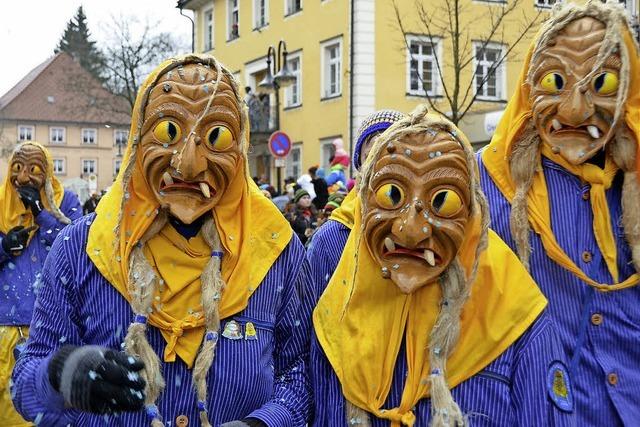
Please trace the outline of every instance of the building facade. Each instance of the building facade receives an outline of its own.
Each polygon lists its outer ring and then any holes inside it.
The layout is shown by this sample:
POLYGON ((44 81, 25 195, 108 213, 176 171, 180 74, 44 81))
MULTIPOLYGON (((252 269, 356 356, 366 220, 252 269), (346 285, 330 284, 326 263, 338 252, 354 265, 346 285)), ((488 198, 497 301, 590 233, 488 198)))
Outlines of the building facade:
POLYGON ((127 143, 129 128, 128 108, 126 103, 105 91, 98 82, 67 54, 59 53, 38 66, 0 98, 0 179, 4 179, 8 169, 7 161, 14 146, 21 141, 35 141, 45 145, 52 155, 54 174, 64 183, 72 183, 79 178, 86 180, 92 190, 99 191, 110 186, 120 166, 121 158, 127 143))
MULTIPOLYGON (((427 14, 433 14, 432 38, 428 36, 414 0, 383 1, 379 0, 179 0, 177 8, 194 10, 194 51, 212 54, 230 68, 242 85, 252 89, 248 97, 252 127, 250 162, 252 175, 268 175, 274 183, 274 160, 267 151, 266 141, 274 126, 276 96, 272 93, 262 93, 259 84, 266 75, 268 47, 284 40, 288 49, 287 67, 296 77, 296 83, 279 91, 279 128, 291 137, 293 148, 287 159, 284 176, 297 177, 313 165, 328 166, 331 153, 331 142, 336 138, 343 138, 347 149, 353 145, 358 126, 364 117, 375 110, 387 108, 408 112, 425 101, 427 93, 443 112, 451 111, 446 99, 454 83, 456 72, 451 53, 454 48, 451 36, 446 29, 446 0, 423 1, 427 14), (398 16, 404 24, 401 31, 398 16)), ((515 87, 525 53, 538 25, 533 25, 522 40, 517 43, 525 23, 535 19, 540 24, 555 0, 519 0, 514 10, 499 27, 499 36, 493 35, 490 45, 483 42, 492 21, 502 8, 510 7, 513 0, 460 0, 460 11, 457 15, 465 32, 465 66, 460 71, 460 89, 477 100, 459 125, 475 145, 480 146, 489 141, 506 103, 515 87)), ((639 0, 634 0, 627 5, 631 15, 637 16, 639 0)))

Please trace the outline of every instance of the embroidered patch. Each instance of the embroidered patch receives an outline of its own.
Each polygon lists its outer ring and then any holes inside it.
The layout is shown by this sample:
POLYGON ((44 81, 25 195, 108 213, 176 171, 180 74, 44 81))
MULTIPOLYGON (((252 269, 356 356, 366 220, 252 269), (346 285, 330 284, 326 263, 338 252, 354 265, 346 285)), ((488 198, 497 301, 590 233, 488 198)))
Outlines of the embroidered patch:
POLYGON ((234 340, 238 340, 243 338, 241 327, 235 320, 230 320, 232 321, 227 322, 225 326, 223 331, 222 336, 228 339, 234 340))
POLYGON ((567 369, 563 363, 559 361, 554 361, 550 367, 547 376, 547 387, 550 398, 559 409, 566 412, 573 412, 573 395, 570 378, 567 369))

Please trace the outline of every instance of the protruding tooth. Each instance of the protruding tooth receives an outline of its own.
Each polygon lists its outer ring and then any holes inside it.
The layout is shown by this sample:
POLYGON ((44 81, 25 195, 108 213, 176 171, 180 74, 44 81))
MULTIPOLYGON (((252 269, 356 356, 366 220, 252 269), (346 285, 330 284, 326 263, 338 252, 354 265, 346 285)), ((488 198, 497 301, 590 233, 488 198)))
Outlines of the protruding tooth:
POLYGON ((202 182, 199 185, 202 192, 206 199, 211 197, 209 187, 206 183, 202 182))
POLYGON ((589 133, 592 138, 597 139, 600 137, 598 128, 597 127, 593 125, 586 126, 589 133))
POLYGON ((390 237, 386 237, 384 240, 384 244, 386 248, 389 252, 392 252, 396 250, 396 247, 394 242, 390 237))
POLYGON ((172 178, 168 172, 164 172, 163 176, 163 180, 166 186, 175 184, 172 178))
POLYGON ((558 119, 553 119, 552 124, 553 127, 555 131, 562 129, 562 125, 559 121, 558 119))
POLYGON ((424 257, 428 264, 433 267, 436 265, 435 261, 435 257, 434 253, 430 250, 429 249, 425 249, 424 252, 424 257))

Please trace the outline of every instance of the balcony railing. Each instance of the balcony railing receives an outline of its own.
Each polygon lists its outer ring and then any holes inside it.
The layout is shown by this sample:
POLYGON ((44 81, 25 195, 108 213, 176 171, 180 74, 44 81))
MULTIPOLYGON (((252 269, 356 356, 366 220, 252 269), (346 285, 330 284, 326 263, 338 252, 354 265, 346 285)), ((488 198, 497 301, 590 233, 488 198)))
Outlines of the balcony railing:
POLYGON ((270 105, 267 98, 262 100, 256 96, 249 98, 247 101, 249 112, 250 129, 252 134, 269 134, 275 131, 275 106, 270 105))

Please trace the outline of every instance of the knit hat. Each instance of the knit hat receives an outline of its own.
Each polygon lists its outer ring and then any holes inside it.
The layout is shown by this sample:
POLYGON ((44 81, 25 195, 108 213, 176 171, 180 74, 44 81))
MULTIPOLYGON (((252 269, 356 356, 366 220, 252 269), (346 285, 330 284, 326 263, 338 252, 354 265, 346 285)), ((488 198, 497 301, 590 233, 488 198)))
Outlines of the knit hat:
POLYGON ((356 144, 353 153, 353 165, 356 170, 360 169, 362 163, 361 156, 361 149, 367 139, 373 134, 378 132, 382 132, 388 128, 397 121, 405 117, 405 114, 402 113, 395 110, 381 110, 371 114, 364 119, 359 129, 356 144))
POLYGON ((325 212, 330 212, 339 207, 340 207, 346 196, 346 193, 339 191, 337 191, 329 196, 327 204, 324 207, 325 212))
POLYGON ((309 196, 309 193, 305 190, 301 188, 302 189, 298 189, 295 193, 293 200, 294 203, 298 203, 299 200, 304 196, 309 196))

